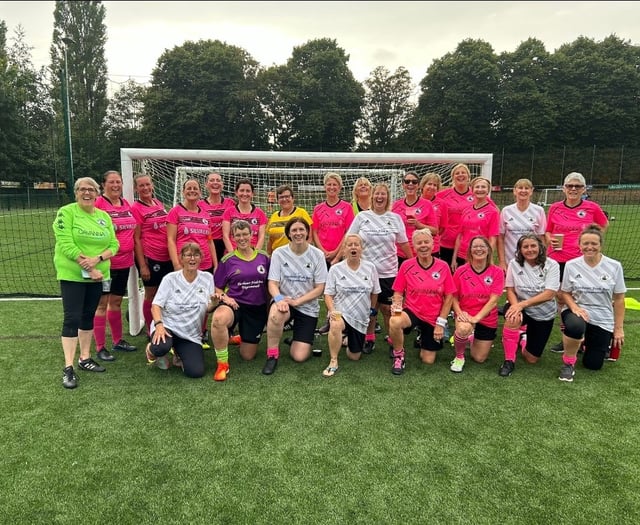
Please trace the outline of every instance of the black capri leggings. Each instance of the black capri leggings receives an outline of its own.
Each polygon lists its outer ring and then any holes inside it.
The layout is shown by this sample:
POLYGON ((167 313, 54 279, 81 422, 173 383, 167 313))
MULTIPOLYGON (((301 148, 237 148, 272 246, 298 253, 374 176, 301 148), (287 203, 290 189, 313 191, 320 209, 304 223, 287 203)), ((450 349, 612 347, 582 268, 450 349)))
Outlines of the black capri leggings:
POLYGON ((78 330, 93 330, 93 319, 102 294, 102 282, 77 282, 60 280, 60 284, 63 309, 63 314, 62 337, 78 337, 78 330))
POLYGON ((582 339, 584 336, 584 343, 585 349, 582 361, 583 365, 588 369, 597 370, 601 369, 612 338, 612 333, 600 327, 586 322, 581 318, 572 313, 570 310, 566 309, 561 314, 562 320, 565 326, 564 335, 573 339, 582 339))
MULTIPOLYGON (((151 343, 150 348, 151 353, 156 357, 160 357, 165 355, 173 348, 182 361, 184 374, 188 377, 195 378, 199 378, 205 376, 204 354, 201 343, 196 343, 176 336, 167 334, 164 344, 161 342, 157 344, 151 343)), ((151 337, 153 339, 153 333, 151 337)))

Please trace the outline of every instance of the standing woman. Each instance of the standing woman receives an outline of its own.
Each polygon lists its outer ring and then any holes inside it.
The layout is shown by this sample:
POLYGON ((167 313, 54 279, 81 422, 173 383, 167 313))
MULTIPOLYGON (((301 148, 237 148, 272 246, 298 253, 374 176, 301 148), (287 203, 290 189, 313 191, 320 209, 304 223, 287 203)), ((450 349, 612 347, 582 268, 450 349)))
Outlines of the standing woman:
POLYGON ((251 240, 252 246, 259 250, 263 249, 265 238, 267 221, 267 216, 263 210, 252 203, 254 192, 254 187, 252 182, 247 179, 243 179, 236 182, 235 191, 237 202, 234 206, 227 208, 224 212, 222 218, 222 232, 226 253, 231 253, 235 248, 235 243, 230 234, 232 223, 236 220, 245 220, 251 225, 252 238, 251 240))
POLYGON ((492 251, 496 251, 499 232, 499 226, 500 212, 496 205, 489 199, 491 184, 489 180, 483 177, 476 177, 471 181, 470 186, 474 199, 472 206, 465 209, 460 216, 459 231, 455 242, 452 266, 454 270, 465 263, 471 239, 475 236, 482 236, 489 240, 492 251))
POLYGON ((522 356, 527 363, 534 364, 539 360, 549 339, 557 311, 556 296, 559 285, 559 267, 557 262, 546 257, 546 249, 537 233, 530 232, 521 236, 517 242, 516 257, 509 262, 506 275, 507 302, 504 315, 505 319, 502 338, 505 357, 505 361, 499 370, 499 375, 505 377, 510 376, 514 369, 521 327, 526 326, 526 347, 522 349, 522 356))
MULTIPOLYGON (((402 251, 404 258, 409 259, 412 255, 403 221, 397 214, 390 211, 390 190, 387 184, 379 183, 373 187, 372 209, 358 214, 349 228, 348 234, 358 234, 362 240, 363 247, 362 258, 375 266, 379 280, 380 288, 377 304, 382 315, 386 333, 389 334, 390 305, 393 294, 392 284, 398 272, 398 259, 395 246, 399 246, 402 251)), ((365 345, 363 350, 364 354, 370 354, 374 350, 376 313, 371 318, 367 329, 365 345)))
POLYGON ((288 244, 288 240, 284 232, 284 227, 289 220, 294 217, 301 217, 309 224, 313 224, 306 209, 294 205, 295 201, 293 191, 291 187, 287 185, 281 185, 276 190, 277 199, 280 209, 272 214, 267 225, 268 240, 267 247, 267 253, 270 254, 277 248, 288 244))
POLYGON ((500 267, 506 271, 510 261, 518 255, 517 245, 520 238, 525 234, 533 233, 543 240, 546 228, 546 218, 544 209, 540 206, 531 202, 531 198, 534 187, 529 179, 519 179, 514 185, 513 192, 516 202, 504 207, 500 213, 500 233, 498 239, 498 258, 500 267))
POLYGON ((355 216, 362 211, 365 211, 371 209, 372 190, 372 183, 365 177, 360 177, 355 181, 352 192, 352 200, 351 202, 353 210, 355 216))
MULTIPOLYGON (((590 224, 597 224, 605 230, 608 224, 608 219, 599 205, 592 201, 583 199, 586 189, 586 182, 582 174, 573 171, 566 176, 562 190, 565 196, 564 200, 551 204, 547 214, 547 223, 545 236, 548 249, 548 256, 558 262, 560 267, 560 279, 562 283, 566 261, 582 256, 578 240, 583 229, 590 224)), ((551 351, 557 353, 563 353, 563 344, 561 342, 551 347, 551 351)), ((557 299, 561 303, 563 297, 561 293, 557 299)), ((561 330, 565 329, 561 321, 561 330)))
POLYGON ((342 178, 338 173, 329 172, 324 177, 324 185, 326 198, 324 202, 317 204, 314 208, 312 215, 312 232, 314 245, 323 252, 327 268, 339 261, 341 244, 345 234, 353 221, 354 217, 353 207, 347 202, 340 198, 340 192, 342 188, 342 178))
POLYGON ((609 346, 620 348, 624 345, 624 324, 625 308, 624 300, 626 289, 621 263, 602 254, 603 230, 599 224, 593 224, 584 229, 579 238, 579 247, 583 255, 567 262, 559 294, 563 304, 562 317, 565 327, 563 338, 564 351, 563 362, 559 376, 560 381, 573 382, 578 349, 584 342, 584 353, 582 361, 585 368, 593 370, 601 370, 609 346))
POLYGON ((433 252, 433 256, 440 258, 440 238, 445 229, 448 224, 448 212, 446 202, 438 194, 442 188, 441 178, 438 173, 430 172, 423 176, 420 182, 420 193, 423 198, 431 202, 436 216, 438 230, 433 236, 434 243, 433 252))
POLYGON ((231 227, 236 249, 222 258, 215 273, 216 294, 220 301, 213 314, 211 324, 211 334, 218 365, 213 379, 217 381, 224 381, 229 372, 228 355, 229 334, 238 324, 240 339, 239 353, 243 360, 252 360, 256 357, 257 348, 267 321, 268 301, 267 280, 270 262, 268 255, 264 252, 251 247, 251 229, 249 223, 243 220, 236 220, 231 227))
POLYGON ((122 314, 121 309, 122 300, 127 291, 130 268, 134 265, 135 233, 137 223, 131 209, 131 205, 122 197, 123 187, 121 173, 111 170, 104 173, 102 184, 103 194, 96 199, 95 206, 109 214, 115 229, 119 245, 118 253, 112 257, 110 270, 111 278, 110 287, 105 288, 95 313, 94 322, 94 336, 96 344, 98 358, 104 361, 112 361, 116 358, 106 348, 106 323, 110 327, 112 342, 112 351, 121 351, 128 352, 135 351, 136 347, 130 344, 122 338, 123 332, 122 314))
POLYGON ((295 216, 285 225, 285 234, 289 240, 289 244, 274 251, 271 260, 268 278, 268 289, 273 301, 270 306, 267 324, 267 360, 262 371, 264 375, 271 375, 275 371, 279 357, 279 344, 285 324, 288 320, 293 319, 293 333, 290 354, 294 361, 301 362, 309 358, 317 324, 320 308, 318 299, 323 293, 327 275, 326 263, 322 253, 319 249, 309 244, 310 227, 304 219, 295 216))
POLYGON ((105 369, 91 358, 90 352, 93 335, 93 324, 95 311, 102 295, 103 281, 109 282, 110 276, 110 258, 118 251, 118 243, 110 216, 94 206, 100 188, 94 179, 86 177, 76 180, 74 187, 76 202, 61 207, 58 211, 53 226, 56 241, 54 257, 54 264, 60 285, 64 317, 62 326, 61 339, 65 362, 62 380, 63 386, 70 389, 77 387, 77 378, 73 367, 75 362, 76 348, 80 346, 79 369, 104 373, 105 369))
POLYGON ((207 191, 207 197, 199 203, 201 208, 208 213, 210 220, 211 234, 216 254, 217 261, 220 261, 225 252, 225 247, 222 232, 222 217, 225 210, 235 205, 234 199, 223 196, 223 181, 221 175, 215 171, 207 175, 205 184, 207 191))
POLYGON ((338 357, 343 339, 343 332, 346 332, 347 342, 346 356, 351 360, 359 360, 362 354, 365 343, 365 333, 370 323, 370 311, 376 308, 377 298, 380 288, 376 268, 371 262, 362 260, 362 240, 358 234, 348 233, 345 238, 345 259, 331 267, 328 273, 324 296, 330 322, 330 330, 328 336, 330 359, 329 365, 323 371, 323 377, 332 377, 338 370, 338 357))
POLYGON ((473 360, 479 363, 485 362, 497 333, 498 319, 498 301, 504 290, 504 272, 496 265, 492 264, 492 248, 488 238, 481 236, 471 238, 467 255, 468 262, 457 269, 452 277, 456 288, 453 300, 453 308, 455 315, 455 332, 454 337, 455 357, 451 364, 450 371, 462 373, 465 362, 465 351, 467 343, 473 334, 470 353, 473 360))
POLYGON ((440 254, 442 259, 452 266, 454 261, 453 256, 456 240, 459 230, 461 218, 463 211, 473 205, 474 198, 470 188, 470 183, 471 177, 469 169, 466 164, 458 164, 451 170, 451 187, 441 191, 437 194, 446 204, 448 215, 448 222, 445 226, 440 239, 440 254))
POLYGON ((131 210, 136 220, 136 228, 134 233, 136 265, 144 286, 143 316, 148 330, 151 326, 151 306, 159 285, 164 276, 174 270, 168 251, 166 226, 167 220, 167 214, 164 204, 153 196, 154 186, 150 175, 142 173, 134 176, 134 183, 138 198, 131 206, 131 210))
POLYGON ((153 320, 151 330, 151 341, 146 348, 146 357, 149 364, 156 363, 164 369, 168 366, 166 357, 172 348, 180 361, 185 376, 192 378, 202 377, 205 373, 204 354, 201 342, 202 327, 208 313, 212 311, 218 300, 214 295, 214 280, 212 274, 198 269, 201 264, 202 254, 201 248, 197 243, 189 241, 181 246, 179 256, 181 260, 180 269, 169 274, 162 280, 152 306, 153 320))
POLYGON ((449 267, 445 262, 432 256, 433 239, 430 231, 426 228, 413 232, 413 241, 417 256, 408 260, 401 266, 393 285, 394 294, 392 306, 393 314, 390 321, 390 332, 393 345, 393 359, 392 374, 399 375, 403 373, 405 365, 404 335, 417 327, 420 331, 420 358, 424 364, 434 364, 437 352, 443 348, 444 329, 446 325, 446 319, 451 309, 455 287, 449 267))
MULTIPOLYGON (((403 221, 408 239, 412 257, 416 253, 412 246, 412 235, 415 230, 427 228, 433 235, 438 233, 437 218, 431 202, 421 197, 419 190, 419 184, 420 180, 417 173, 410 171, 405 173, 402 183, 403 183, 404 198, 396 200, 392 206, 392 211, 400 216, 403 221)), ((399 259, 399 265, 406 260, 405 254, 401 247, 397 245, 397 256, 399 259)))

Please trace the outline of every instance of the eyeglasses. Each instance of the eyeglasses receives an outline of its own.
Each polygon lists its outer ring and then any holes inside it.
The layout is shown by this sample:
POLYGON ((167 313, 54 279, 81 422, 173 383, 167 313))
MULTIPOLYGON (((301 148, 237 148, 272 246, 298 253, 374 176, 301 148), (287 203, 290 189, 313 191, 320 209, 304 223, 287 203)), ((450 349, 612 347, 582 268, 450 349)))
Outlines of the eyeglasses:
POLYGON ((292 197, 292 195, 278 195, 278 199, 291 199, 292 197))
POLYGON ((404 184, 409 185, 415 185, 419 184, 419 182, 418 180, 410 179, 404 179, 403 182, 404 184))
POLYGON ((584 188, 584 185, 576 184, 565 184, 565 188, 570 189, 580 189, 584 188))
POLYGON ((201 254, 183 254, 183 257, 188 259, 195 258, 200 258, 201 256, 201 254))
POLYGON ((78 190, 77 191, 81 193, 96 193, 96 190, 93 188, 78 188, 78 190))

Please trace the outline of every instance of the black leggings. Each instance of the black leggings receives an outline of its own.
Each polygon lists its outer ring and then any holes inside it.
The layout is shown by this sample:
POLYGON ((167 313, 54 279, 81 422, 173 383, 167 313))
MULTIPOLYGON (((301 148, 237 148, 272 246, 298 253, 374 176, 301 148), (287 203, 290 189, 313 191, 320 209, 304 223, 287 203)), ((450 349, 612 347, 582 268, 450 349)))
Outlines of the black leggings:
MULTIPOLYGON (((156 357, 160 357, 165 355, 173 348, 182 361, 184 374, 188 377, 195 378, 199 378, 205 376, 204 355, 201 343, 197 343, 175 336, 166 335, 165 341, 157 344, 152 342, 150 346, 151 353, 156 357)), ((153 342, 153 333, 151 336, 153 342)))
POLYGON ((562 320, 565 326, 564 335, 573 339, 582 339, 584 336, 584 343, 585 349, 582 361, 583 365, 588 369, 597 370, 601 369, 612 338, 612 333, 600 327, 586 322, 581 318, 572 313, 570 310, 566 309, 561 314, 562 320))
POLYGON ((93 330, 93 319, 102 294, 102 282, 77 282, 60 280, 60 285, 63 310, 63 314, 62 337, 78 337, 78 330, 93 330))

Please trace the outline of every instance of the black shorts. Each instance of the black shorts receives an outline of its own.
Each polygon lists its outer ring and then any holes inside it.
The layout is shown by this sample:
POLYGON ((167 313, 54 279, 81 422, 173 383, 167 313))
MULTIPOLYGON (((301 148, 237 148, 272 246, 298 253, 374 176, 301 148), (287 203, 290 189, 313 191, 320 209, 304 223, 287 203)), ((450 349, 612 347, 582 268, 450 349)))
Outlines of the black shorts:
POLYGON ((491 341, 495 340, 497 333, 497 328, 492 328, 480 323, 476 323, 474 331, 474 339, 478 340, 487 341, 491 341))
POLYGON ((218 263, 220 262, 225 253, 226 248, 225 247, 223 239, 213 239, 213 242, 216 253, 218 263))
POLYGON ((129 276, 130 272, 130 268, 126 268, 122 269, 111 269, 110 272, 111 279, 110 284, 110 291, 104 291, 103 287, 103 295, 110 294, 122 297, 126 295, 129 276))
MULTIPOLYGON (((150 273, 150 277, 148 281, 143 280, 143 285, 146 287, 158 287, 164 277, 169 273, 173 272, 173 265, 171 261, 158 261, 150 258, 146 258, 150 273)), ((139 274, 141 272, 136 261, 136 265, 139 274)))
POLYGON ((390 305, 392 301, 392 297, 394 293, 392 286, 395 279, 391 277, 387 278, 379 278, 379 282, 381 291, 378 295, 378 304, 385 304, 390 305))
POLYGON ((310 344, 311 346, 313 344, 315 337, 315 330, 318 322, 318 318, 309 316, 301 312, 294 307, 290 307, 290 320, 294 320, 293 329, 292 340, 310 344))
MULTIPOLYGON (((523 319, 522 326, 526 326, 526 331, 527 341, 526 348, 527 352, 536 357, 541 357, 550 336, 554 323, 554 319, 543 321, 536 320, 532 318, 523 309, 522 314, 523 319)), ((504 306, 502 316, 509 309, 510 303, 507 301, 504 306)))
POLYGON ((420 331, 420 336, 421 350, 434 351, 440 351, 443 347, 443 340, 438 341, 434 339, 434 326, 425 321, 420 319, 409 309, 404 309, 411 321, 411 325, 403 330, 406 336, 416 327, 418 327, 420 331))
POLYGON ((354 353, 361 353, 364 346, 365 340, 365 334, 360 332, 354 328, 345 321, 345 331, 347 338, 347 347, 349 352, 354 353))
POLYGON ((262 305, 251 305, 238 303, 239 309, 233 310, 234 314, 234 321, 232 331, 237 324, 239 334, 242 342, 253 344, 259 343, 265 326, 267 321, 268 313, 268 308, 266 304, 262 305))

